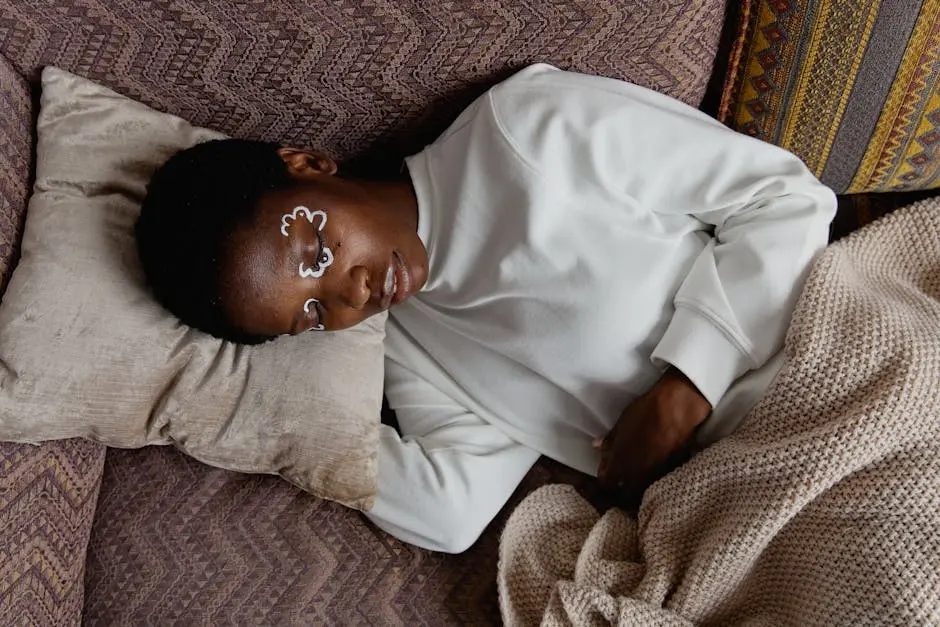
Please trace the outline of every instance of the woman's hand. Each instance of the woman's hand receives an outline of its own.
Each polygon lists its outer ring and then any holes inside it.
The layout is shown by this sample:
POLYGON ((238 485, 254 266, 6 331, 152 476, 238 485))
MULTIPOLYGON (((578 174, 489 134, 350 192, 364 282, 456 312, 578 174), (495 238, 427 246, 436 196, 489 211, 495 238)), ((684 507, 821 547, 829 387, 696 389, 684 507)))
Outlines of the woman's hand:
POLYGON ((682 463, 688 456, 691 437, 697 427, 711 412, 711 405, 688 378, 675 368, 670 368, 653 388, 630 404, 622 413, 613 430, 602 440, 595 441, 594 446, 603 454, 598 470, 598 478, 604 487, 617 490, 631 505, 638 501, 644 491, 651 483, 682 463))

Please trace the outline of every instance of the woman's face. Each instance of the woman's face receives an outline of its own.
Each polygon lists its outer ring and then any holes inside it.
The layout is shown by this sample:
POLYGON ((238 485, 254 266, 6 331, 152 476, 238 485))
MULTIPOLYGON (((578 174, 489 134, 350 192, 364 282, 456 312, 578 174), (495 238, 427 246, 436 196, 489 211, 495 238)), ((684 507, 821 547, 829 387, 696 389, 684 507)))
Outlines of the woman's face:
POLYGON ((363 184, 333 176, 337 167, 331 160, 303 151, 282 148, 281 155, 298 184, 261 197, 253 222, 234 233, 222 262, 221 301, 231 323, 246 333, 262 336, 296 334, 311 330, 338 330, 348 328, 410 297, 422 288, 428 277, 428 255, 417 233, 417 206, 410 183, 363 184))

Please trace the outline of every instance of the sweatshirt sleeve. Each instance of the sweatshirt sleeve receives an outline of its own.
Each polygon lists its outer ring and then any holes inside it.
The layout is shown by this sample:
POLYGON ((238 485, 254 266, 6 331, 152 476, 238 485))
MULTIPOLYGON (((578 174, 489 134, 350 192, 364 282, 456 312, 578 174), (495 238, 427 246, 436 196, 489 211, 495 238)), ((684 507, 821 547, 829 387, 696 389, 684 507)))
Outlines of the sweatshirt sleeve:
POLYGON ((628 206, 646 211, 652 224, 671 224, 662 231, 672 233, 685 216, 692 229, 712 235, 682 281, 674 299, 674 313, 651 357, 656 366, 673 365, 691 379, 714 407, 732 383, 749 370, 760 367, 781 348, 790 317, 809 267, 828 241, 828 228, 836 209, 835 194, 816 179, 799 158, 783 149, 730 130, 706 115, 674 99, 628 83, 566 72, 541 64, 529 68, 491 92, 492 105, 515 149, 532 165, 558 176, 569 176, 573 189, 589 181, 628 206))
POLYGON ((696 217, 714 227, 714 235, 694 263, 674 299, 674 313, 665 333, 652 353, 652 360, 659 366, 671 364, 683 372, 698 388, 714 407, 733 382, 748 371, 763 366, 782 346, 788 323, 811 263, 825 245, 835 205, 834 195, 791 161, 791 171, 787 170, 788 155, 767 154, 763 161, 760 146, 751 150, 750 174, 764 182, 733 205, 697 212, 696 217))

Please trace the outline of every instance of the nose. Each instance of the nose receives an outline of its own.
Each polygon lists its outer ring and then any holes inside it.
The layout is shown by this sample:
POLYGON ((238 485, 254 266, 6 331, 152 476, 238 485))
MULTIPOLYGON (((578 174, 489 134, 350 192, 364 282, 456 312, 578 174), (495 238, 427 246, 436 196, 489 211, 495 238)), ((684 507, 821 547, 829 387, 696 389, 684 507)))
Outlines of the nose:
POLYGON ((348 307, 358 310, 362 310, 367 304, 371 296, 371 291, 368 285, 368 272, 366 268, 362 266, 354 266, 350 271, 347 279, 340 289, 340 297, 348 307))

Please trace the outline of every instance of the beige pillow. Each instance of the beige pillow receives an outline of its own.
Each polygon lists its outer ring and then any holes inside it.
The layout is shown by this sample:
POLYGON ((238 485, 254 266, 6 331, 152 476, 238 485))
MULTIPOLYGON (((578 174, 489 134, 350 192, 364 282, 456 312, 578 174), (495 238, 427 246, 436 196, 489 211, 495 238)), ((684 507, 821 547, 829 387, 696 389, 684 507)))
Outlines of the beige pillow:
POLYGON ((144 283, 132 231, 149 178, 157 166, 178 150, 220 135, 158 112, 68 72, 49 67, 43 72, 35 189, 28 210, 21 259, 0 305, 0 439, 25 442, 84 437, 118 448, 170 443, 207 464, 244 472, 278 474, 306 491, 362 510, 371 507, 376 489, 377 445, 382 395, 384 314, 344 333, 310 333, 251 348, 226 343, 184 326, 156 303, 144 283))

